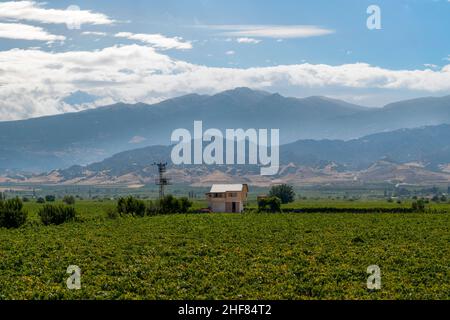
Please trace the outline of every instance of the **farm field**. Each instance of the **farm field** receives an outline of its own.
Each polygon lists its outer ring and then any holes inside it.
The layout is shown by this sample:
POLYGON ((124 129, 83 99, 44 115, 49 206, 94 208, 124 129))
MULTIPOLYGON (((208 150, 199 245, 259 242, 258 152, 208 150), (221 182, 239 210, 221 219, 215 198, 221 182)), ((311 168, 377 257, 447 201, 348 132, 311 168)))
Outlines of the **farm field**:
POLYGON ((30 220, 25 227, 15 230, 0 229, 0 299, 450 299, 450 215, 446 213, 383 214, 198 214, 170 215, 139 218, 127 217, 108 219, 104 210, 115 205, 113 201, 78 201, 76 207, 82 221, 47 227, 40 224, 36 212, 40 205, 26 202, 30 220), (369 265, 379 265, 382 275, 382 288, 378 291, 369 291, 366 287, 367 275, 366 270, 369 265), (81 290, 68 290, 66 286, 66 269, 70 264, 81 267, 81 290))

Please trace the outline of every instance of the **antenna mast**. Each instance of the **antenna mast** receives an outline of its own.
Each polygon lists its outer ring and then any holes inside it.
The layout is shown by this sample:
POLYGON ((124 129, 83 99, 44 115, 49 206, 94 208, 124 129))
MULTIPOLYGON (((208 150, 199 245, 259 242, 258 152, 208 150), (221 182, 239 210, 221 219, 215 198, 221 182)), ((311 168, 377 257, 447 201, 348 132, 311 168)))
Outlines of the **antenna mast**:
POLYGON ((171 184, 169 179, 165 176, 165 174, 167 170, 167 162, 165 163, 159 162, 161 163, 154 163, 153 165, 158 167, 158 176, 155 180, 155 184, 159 186, 159 198, 160 200, 164 198, 165 192, 165 188, 166 186, 171 184))

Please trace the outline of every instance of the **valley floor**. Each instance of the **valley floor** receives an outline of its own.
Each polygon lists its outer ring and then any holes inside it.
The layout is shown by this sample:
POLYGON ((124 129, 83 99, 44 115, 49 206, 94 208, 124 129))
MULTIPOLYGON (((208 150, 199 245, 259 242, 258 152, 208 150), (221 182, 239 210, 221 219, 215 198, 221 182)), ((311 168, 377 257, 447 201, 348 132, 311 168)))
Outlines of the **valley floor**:
POLYGON ((253 214, 234 215, 230 214, 176 215, 139 218, 108 219, 104 214, 93 215, 82 209, 84 221, 56 226, 45 227, 33 221, 23 228, 16 230, 0 229, 0 299, 450 299, 450 214, 253 214), (378 265, 381 269, 382 289, 377 291, 369 291, 366 286, 368 276, 366 272, 369 265, 378 265), (67 268, 70 264, 81 267, 81 290, 70 290, 66 288, 67 268))

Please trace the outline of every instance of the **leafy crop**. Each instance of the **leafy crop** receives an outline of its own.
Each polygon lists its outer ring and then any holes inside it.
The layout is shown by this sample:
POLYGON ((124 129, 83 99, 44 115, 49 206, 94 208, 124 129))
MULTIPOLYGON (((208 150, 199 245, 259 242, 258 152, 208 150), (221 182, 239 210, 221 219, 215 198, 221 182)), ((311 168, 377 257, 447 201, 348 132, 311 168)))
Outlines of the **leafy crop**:
POLYGON ((37 210, 43 206, 31 202, 24 205, 30 212, 30 223, 20 229, 0 229, 0 299, 255 299, 449 299, 450 283, 450 215, 445 213, 408 213, 396 214, 376 213, 358 214, 346 213, 324 214, 320 213, 248 214, 193 214, 149 216, 138 218, 131 216, 107 219, 105 211, 115 206, 115 202, 77 201, 75 206, 83 220, 56 226, 44 226, 36 222, 37 210), (382 290, 372 292, 366 288, 367 266, 376 264, 382 269, 382 290), (81 269, 82 290, 68 290, 66 286, 68 265, 78 265, 81 269))

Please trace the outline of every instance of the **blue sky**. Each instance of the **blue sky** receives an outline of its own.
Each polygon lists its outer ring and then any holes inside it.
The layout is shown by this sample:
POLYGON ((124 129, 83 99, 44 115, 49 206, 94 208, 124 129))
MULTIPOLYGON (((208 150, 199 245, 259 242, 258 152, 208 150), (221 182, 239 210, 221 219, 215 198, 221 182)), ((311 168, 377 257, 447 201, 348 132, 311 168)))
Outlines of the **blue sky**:
POLYGON ((324 95, 374 107, 398 100, 428 95, 442 96, 450 93, 450 2, 446 0, 397 0, 393 1, 335 0, 304 1, 292 0, 274 1, 238 0, 218 1, 161 1, 90 1, 47 1, 43 3, 28 1, 0 1, 0 99, 0 120, 13 119, 78 110, 120 101, 149 103, 191 92, 212 93, 242 85, 293 96, 324 95), (366 25, 368 5, 377 4, 381 10, 382 30, 369 30, 366 25), (69 28, 64 22, 71 18, 66 9, 75 5, 80 9, 75 16, 80 29, 69 28), (76 104, 75 92, 84 97, 93 96, 76 104), (20 77, 35 80, 27 86, 20 81, 20 77), (22 92, 28 92, 30 96, 24 97, 22 92))

